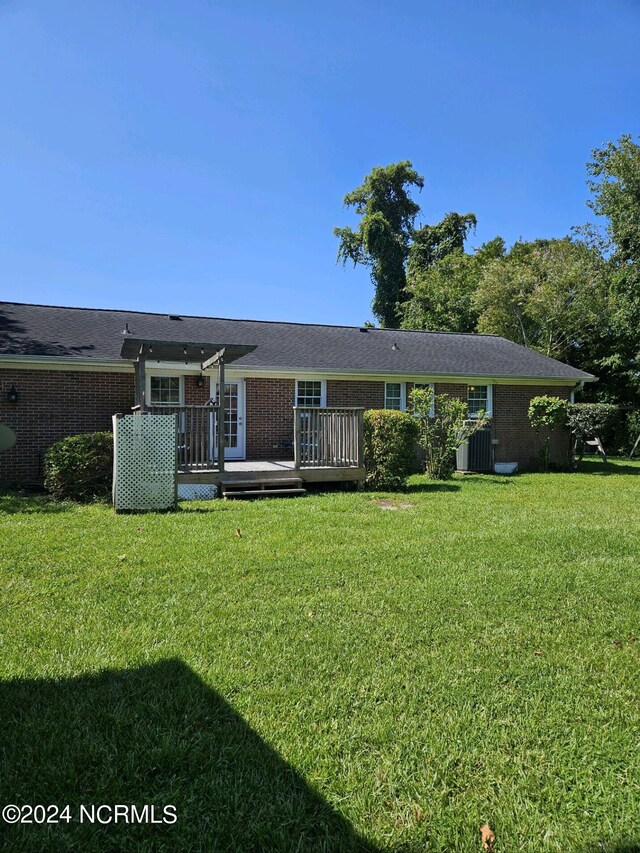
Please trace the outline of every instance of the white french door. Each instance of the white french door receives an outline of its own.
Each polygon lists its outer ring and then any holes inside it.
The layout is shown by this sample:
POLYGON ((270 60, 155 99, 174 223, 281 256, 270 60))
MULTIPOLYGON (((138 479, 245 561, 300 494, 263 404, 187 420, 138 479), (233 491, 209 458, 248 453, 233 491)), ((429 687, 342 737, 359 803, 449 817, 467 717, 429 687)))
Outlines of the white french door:
MULTIPOLYGON (((225 459, 244 459, 245 455, 245 384, 244 379, 225 381, 225 459)), ((218 401, 218 384, 212 376, 211 383, 211 397, 218 401)), ((217 457, 217 446, 213 451, 217 457)))

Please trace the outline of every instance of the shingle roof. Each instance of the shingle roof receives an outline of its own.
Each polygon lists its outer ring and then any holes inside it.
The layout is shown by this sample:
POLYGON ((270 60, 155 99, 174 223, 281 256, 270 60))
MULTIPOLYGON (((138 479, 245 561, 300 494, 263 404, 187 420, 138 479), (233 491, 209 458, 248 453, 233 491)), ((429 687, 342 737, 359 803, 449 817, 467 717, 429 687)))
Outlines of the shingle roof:
POLYGON ((233 366, 279 370, 328 371, 379 374, 410 374, 503 377, 542 379, 566 379, 572 382, 592 379, 591 375, 500 337, 485 335, 370 329, 363 331, 357 327, 336 326, 183 316, 173 319, 168 315, 116 310, 59 307, 0 302, 0 355, 64 357, 100 361, 119 362, 126 324, 134 337, 157 340, 208 342, 218 345, 245 344, 257 347, 233 366))

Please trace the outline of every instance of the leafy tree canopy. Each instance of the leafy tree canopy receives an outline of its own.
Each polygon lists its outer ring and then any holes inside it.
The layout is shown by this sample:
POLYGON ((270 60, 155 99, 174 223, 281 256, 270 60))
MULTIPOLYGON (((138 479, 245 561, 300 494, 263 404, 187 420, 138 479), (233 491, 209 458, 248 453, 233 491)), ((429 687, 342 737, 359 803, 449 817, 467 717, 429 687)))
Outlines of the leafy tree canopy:
POLYGON ((475 303, 475 295, 484 266, 491 260, 502 257, 506 251, 504 241, 499 237, 483 245, 472 254, 465 254, 461 245, 428 266, 422 267, 410 261, 407 279, 408 300, 401 306, 402 328, 432 330, 452 332, 473 332, 477 330, 478 312, 475 303))
POLYGON ((375 290, 372 309, 375 316, 385 327, 396 327, 398 322, 396 305, 405 299, 405 265, 413 232, 415 218, 420 209, 418 205, 409 195, 411 188, 423 189, 424 179, 413 168, 409 160, 383 167, 375 167, 365 178, 362 184, 344 197, 344 205, 352 207, 361 218, 358 228, 354 231, 351 227, 335 228, 333 233, 339 238, 338 259, 345 264, 349 259, 355 264, 362 264, 369 268, 375 290))
POLYGON ((611 321, 615 341, 603 366, 612 379, 604 378, 613 392, 613 398, 625 398, 631 392, 640 393, 640 145, 629 135, 623 135, 616 143, 610 142, 603 148, 594 150, 587 168, 591 178, 588 182, 593 197, 589 203, 595 213, 607 218, 607 231, 612 247, 612 310, 611 321))
POLYGON ((413 275, 430 267, 451 253, 462 250, 466 236, 476 225, 475 214, 449 213, 439 224, 414 228, 420 207, 409 195, 413 188, 423 189, 425 179, 414 170, 410 161, 403 161, 383 167, 375 167, 365 178, 361 185, 344 197, 344 205, 353 208, 361 220, 356 230, 348 226, 334 229, 334 233, 339 239, 338 260, 344 264, 348 261, 368 267, 374 286, 373 313, 383 327, 396 328, 400 325, 403 304, 407 299, 407 269, 413 275))
POLYGON ((593 197, 589 204, 596 214, 606 217, 608 221, 608 231, 614 245, 617 260, 623 263, 640 264, 640 146, 628 135, 623 135, 617 143, 609 142, 603 149, 595 149, 592 154, 593 160, 586 165, 591 178, 588 182, 593 197))
POLYGON ((594 356, 593 340, 608 337, 609 295, 609 280, 606 263, 598 253, 584 243, 565 238, 527 242, 516 242, 508 254, 484 264, 473 299, 478 314, 478 331, 501 335, 552 357, 567 361, 577 366, 589 365, 594 356))
POLYGON ((465 241, 470 231, 475 229, 477 222, 476 216, 472 213, 462 214, 451 212, 446 215, 441 222, 435 225, 426 225, 414 231, 412 244, 409 250, 408 269, 409 275, 421 273, 454 252, 462 252, 465 241))

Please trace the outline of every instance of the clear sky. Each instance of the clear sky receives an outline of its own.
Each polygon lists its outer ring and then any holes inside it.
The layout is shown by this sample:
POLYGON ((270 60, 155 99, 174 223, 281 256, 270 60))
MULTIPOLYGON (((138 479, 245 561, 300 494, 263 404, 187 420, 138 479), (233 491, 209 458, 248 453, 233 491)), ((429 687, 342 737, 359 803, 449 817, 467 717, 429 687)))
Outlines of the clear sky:
POLYGON ((571 226, 590 220, 585 164, 593 148, 626 133, 640 133, 640 0, 427 0, 402 2, 246 0, 207 3, 202 0, 0 0, 0 299, 220 316, 357 324, 369 318, 372 289, 366 270, 337 267, 333 226, 356 222, 341 202, 372 167, 408 158, 425 177, 421 222, 436 222, 446 211, 475 212, 479 223, 470 247, 500 234, 508 241, 565 235, 571 226))

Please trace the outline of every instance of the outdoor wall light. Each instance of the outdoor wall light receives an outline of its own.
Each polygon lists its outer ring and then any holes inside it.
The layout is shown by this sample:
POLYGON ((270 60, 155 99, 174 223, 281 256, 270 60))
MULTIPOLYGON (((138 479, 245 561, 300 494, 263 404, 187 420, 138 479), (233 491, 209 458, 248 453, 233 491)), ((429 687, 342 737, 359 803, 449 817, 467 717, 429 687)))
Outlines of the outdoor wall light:
POLYGON ((201 374, 197 377, 196 382, 196 384, 198 388, 200 388, 204 387, 205 383, 205 377, 201 374))
POLYGON ((7 398, 9 402, 14 404, 18 402, 19 396, 17 390, 13 384, 11 388, 8 393, 7 398))

